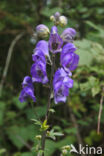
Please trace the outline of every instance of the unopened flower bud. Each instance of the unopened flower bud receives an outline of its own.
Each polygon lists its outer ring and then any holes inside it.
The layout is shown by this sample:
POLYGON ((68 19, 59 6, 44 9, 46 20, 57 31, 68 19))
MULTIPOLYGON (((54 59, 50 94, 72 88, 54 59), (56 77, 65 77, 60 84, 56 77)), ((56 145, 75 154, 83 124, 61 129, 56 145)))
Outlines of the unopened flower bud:
POLYGON ((36 138, 36 139, 40 140, 42 136, 41 135, 37 135, 36 138))
POLYGON ((41 24, 36 27, 36 31, 38 36, 43 38, 48 36, 49 35, 49 31, 48 27, 42 24, 41 24))
POLYGON ((62 25, 62 27, 67 25, 67 21, 68 22, 66 17, 64 16, 60 16, 59 19, 59 23, 61 27, 62 25))
POLYGON ((65 155, 69 152, 65 149, 63 151, 62 149, 62 154, 65 155))
POLYGON ((57 12, 54 14, 54 16, 57 22, 58 19, 59 21, 60 14, 61 13, 57 12))
POLYGON ((54 22, 55 22, 55 18, 52 14, 52 16, 50 16, 50 20, 54 22))
POLYGON ((65 148, 66 150, 70 150, 70 146, 68 145, 66 145, 65 148))

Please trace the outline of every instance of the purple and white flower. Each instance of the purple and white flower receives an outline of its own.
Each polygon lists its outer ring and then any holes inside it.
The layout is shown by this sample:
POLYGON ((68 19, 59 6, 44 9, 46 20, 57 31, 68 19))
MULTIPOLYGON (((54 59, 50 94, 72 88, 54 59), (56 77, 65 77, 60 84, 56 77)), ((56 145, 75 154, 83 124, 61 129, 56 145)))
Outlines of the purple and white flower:
POLYGON ((51 31, 49 41, 49 50, 53 53, 61 52, 62 48, 63 42, 62 38, 59 36, 58 31, 56 26, 53 26, 51 29, 51 31))
POLYGON ((45 64, 46 64, 46 61, 45 56, 41 49, 36 49, 33 55, 32 54, 32 58, 35 63, 41 61, 45 64))
POLYGON ((46 64, 45 64, 41 61, 34 63, 31 68, 32 81, 35 82, 39 82, 40 84, 40 82, 44 84, 46 84, 48 81, 48 79, 46 71, 46 64))
POLYGON ((56 104, 60 102, 66 102, 67 97, 69 94, 69 88, 72 88, 73 86, 73 81, 69 76, 64 70, 63 68, 59 68, 56 72, 54 76, 53 83, 54 95, 54 99, 56 104))
POLYGON ((22 86, 23 89, 22 90, 20 94, 19 99, 21 103, 24 102, 29 98, 33 100, 35 103, 36 99, 34 93, 34 89, 31 78, 32 77, 26 76, 23 81, 22 86))
MULTIPOLYGON (((58 30, 56 26, 53 26, 51 29, 49 40, 50 41, 41 40, 37 43, 33 53, 32 58, 34 62, 31 68, 31 72, 32 78, 28 76, 25 77, 22 83, 22 90, 20 94, 19 100, 22 102, 26 101, 28 97, 29 98, 31 98, 35 103, 36 99, 34 93, 34 88, 33 83, 35 82, 44 84, 48 83, 47 70, 46 72, 47 59, 49 60, 51 65, 53 65, 52 64, 49 52, 49 50, 52 54, 53 55, 59 52, 60 52, 60 63, 62 67, 58 69, 55 73, 53 81, 54 100, 56 104, 60 102, 66 102, 67 98, 67 97, 69 94, 69 88, 72 88, 73 86, 73 80, 70 78, 72 75, 71 71, 75 70, 77 68, 79 61, 79 57, 75 52, 77 48, 75 46, 72 42, 76 34, 76 31, 72 28, 66 28, 61 35, 61 37, 58 33, 58 30), (63 45, 64 42, 64 47, 63 45)), ((49 31, 48 27, 42 24, 41 24, 36 27, 36 34, 40 37, 46 37, 48 34, 49 36, 49 31)), ((58 24, 63 25, 63 26, 67 24, 67 18, 64 16, 60 16, 60 13, 57 12, 53 17, 54 17, 54 23, 58 24)))
POLYGON ((44 40, 40 40, 37 44, 35 50, 39 49, 40 50, 43 52, 44 56, 49 57, 48 43, 48 42, 44 40))
POLYGON ((61 37, 63 40, 63 41, 67 43, 68 42, 73 42, 73 40, 76 35, 76 30, 72 28, 67 28, 62 32, 61 37))
POLYGON ((77 68, 79 61, 79 56, 75 53, 74 53, 76 49, 76 46, 75 48, 74 44, 71 43, 67 43, 63 48, 62 53, 61 51, 60 62, 61 64, 67 72, 69 72, 75 70, 77 68))

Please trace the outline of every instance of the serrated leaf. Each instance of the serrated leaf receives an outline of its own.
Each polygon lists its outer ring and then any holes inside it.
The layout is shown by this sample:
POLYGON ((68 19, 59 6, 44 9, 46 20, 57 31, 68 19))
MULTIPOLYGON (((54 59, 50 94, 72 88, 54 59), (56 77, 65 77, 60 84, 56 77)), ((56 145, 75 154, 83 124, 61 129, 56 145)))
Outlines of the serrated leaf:
POLYGON ((33 119, 30 120, 34 121, 34 124, 41 126, 42 124, 39 120, 33 119))
POLYGON ((44 131, 48 129, 49 127, 49 125, 47 125, 47 120, 44 120, 44 121, 41 126, 41 130, 44 131))

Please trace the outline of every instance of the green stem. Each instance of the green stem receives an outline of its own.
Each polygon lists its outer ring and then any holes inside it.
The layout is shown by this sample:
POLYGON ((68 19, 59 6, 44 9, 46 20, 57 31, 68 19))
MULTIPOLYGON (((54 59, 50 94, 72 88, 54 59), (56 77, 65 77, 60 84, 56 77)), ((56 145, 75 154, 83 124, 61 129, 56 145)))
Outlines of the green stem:
MULTIPOLYGON (((45 118, 46 121, 48 122, 50 112, 51 102, 51 96, 53 88, 52 81, 53 83, 53 79, 55 64, 55 56, 53 53, 52 58, 52 63, 53 63, 51 67, 51 71, 50 84, 50 90, 48 100, 47 106, 47 110, 45 118)), ((48 130, 44 131, 42 136, 41 147, 43 151, 44 151, 45 147, 46 135, 47 131, 48 130)), ((44 156, 44 152, 43 152, 42 156, 44 156)))

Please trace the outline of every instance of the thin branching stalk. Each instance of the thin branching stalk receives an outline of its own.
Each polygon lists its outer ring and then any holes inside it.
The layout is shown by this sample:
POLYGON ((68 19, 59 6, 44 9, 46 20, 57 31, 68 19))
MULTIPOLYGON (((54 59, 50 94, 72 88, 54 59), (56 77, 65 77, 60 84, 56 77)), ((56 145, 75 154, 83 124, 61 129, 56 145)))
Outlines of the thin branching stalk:
MULTIPOLYGON (((77 120, 70 106, 69 110, 70 112, 70 116, 73 124, 77 131, 76 135, 78 143, 79 144, 80 144, 84 147, 82 138, 79 130, 79 126, 77 122, 77 120)), ((86 156, 86 154, 81 154, 81 156, 86 156)))
POLYGON ((26 32, 21 32, 23 33, 18 34, 13 40, 11 43, 9 48, 7 57, 4 69, 2 77, 0 84, 0 97, 2 95, 2 91, 4 82, 7 75, 8 70, 10 63, 13 51, 16 43, 22 38, 25 33, 26 32))
POLYGON ((98 122, 97 131, 98 135, 100 132, 100 128, 101 116, 103 107, 104 95, 104 86, 102 90, 102 95, 100 101, 100 105, 98 117, 98 122))

